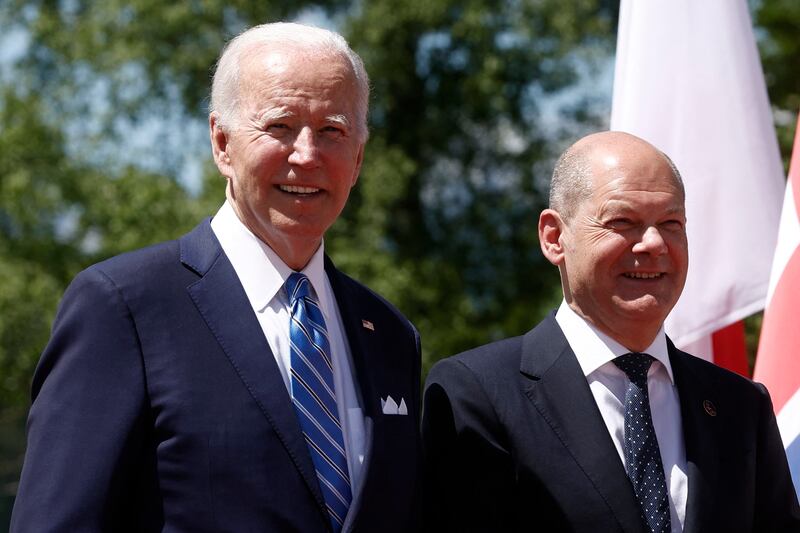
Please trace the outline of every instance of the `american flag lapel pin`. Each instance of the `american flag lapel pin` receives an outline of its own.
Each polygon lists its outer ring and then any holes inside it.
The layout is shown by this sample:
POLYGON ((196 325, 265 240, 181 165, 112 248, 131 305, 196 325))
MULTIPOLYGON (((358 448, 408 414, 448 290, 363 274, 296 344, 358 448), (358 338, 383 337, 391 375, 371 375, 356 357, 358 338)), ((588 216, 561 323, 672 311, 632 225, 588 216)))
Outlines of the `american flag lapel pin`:
POLYGON ((375 331, 374 325, 371 321, 364 319, 362 319, 362 326, 366 329, 370 330, 371 331, 375 331))

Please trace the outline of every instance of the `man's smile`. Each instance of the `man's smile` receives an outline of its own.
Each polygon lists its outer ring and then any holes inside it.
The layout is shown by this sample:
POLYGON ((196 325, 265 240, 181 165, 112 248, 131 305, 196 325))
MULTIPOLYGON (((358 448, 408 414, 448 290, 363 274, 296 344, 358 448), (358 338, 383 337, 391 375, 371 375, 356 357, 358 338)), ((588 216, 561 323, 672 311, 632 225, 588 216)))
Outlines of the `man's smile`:
POLYGON ((278 188, 283 192, 294 194, 311 194, 319 192, 322 189, 312 187, 308 187, 289 185, 279 185, 278 188))
POLYGON ((623 276, 630 279, 658 279, 664 276, 666 274, 662 272, 647 273, 643 272, 627 272, 623 274, 623 276))

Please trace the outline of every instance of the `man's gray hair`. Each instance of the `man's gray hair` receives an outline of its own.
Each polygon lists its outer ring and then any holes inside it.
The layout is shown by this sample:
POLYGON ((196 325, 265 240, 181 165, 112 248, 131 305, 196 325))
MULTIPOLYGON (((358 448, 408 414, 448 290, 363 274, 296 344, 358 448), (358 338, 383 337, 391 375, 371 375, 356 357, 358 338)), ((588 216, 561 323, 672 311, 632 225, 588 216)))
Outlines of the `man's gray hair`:
POLYGON ((571 220, 579 205, 591 196, 592 190, 589 156, 586 149, 572 145, 560 155, 555 165, 550 185, 549 200, 549 207, 559 213, 565 221, 571 220))
POLYGON ((289 45, 304 52, 310 52, 315 55, 326 57, 337 54, 347 60, 351 66, 357 86, 357 94, 352 96, 356 100, 357 132, 365 142, 368 132, 367 120, 369 93, 369 80, 362 60, 350 47, 344 38, 337 33, 321 28, 295 23, 278 22, 259 25, 246 30, 228 42, 223 49, 217 62, 212 82, 211 98, 209 112, 217 114, 220 126, 224 128, 234 128, 238 120, 241 103, 240 96, 240 67, 243 54, 254 45, 289 45))
MULTIPOLYGON (((596 147, 579 142, 571 146, 561 154, 555 165, 550 185, 549 200, 549 207, 559 213, 566 222, 571 220, 581 203, 589 198, 592 194, 591 160, 590 156, 596 147)), ((654 147, 665 159, 681 192, 685 196, 685 190, 681 174, 672 160, 668 155, 654 147)))

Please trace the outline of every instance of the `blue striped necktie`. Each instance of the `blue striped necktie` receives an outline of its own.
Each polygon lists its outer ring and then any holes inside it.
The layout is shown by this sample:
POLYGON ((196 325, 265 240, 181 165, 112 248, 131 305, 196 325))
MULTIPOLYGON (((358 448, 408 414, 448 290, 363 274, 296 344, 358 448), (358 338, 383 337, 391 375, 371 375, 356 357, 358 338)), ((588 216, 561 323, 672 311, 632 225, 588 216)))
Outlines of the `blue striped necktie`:
POLYGON ((650 531, 661 533, 670 532, 670 513, 665 476, 658 443, 652 421, 647 380, 648 371, 654 359, 649 355, 642 353, 629 353, 614 359, 614 363, 627 375, 630 381, 625 394, 624 435, 625 444, 624 449, 628 475, 641 508, 641 514, 650 531))
POLYGON ((330 348, 324 319, 309 280, 304 274, 294 272, 285 282, 291 308, 290 331, 291 357, 290 383, 293 404, 311 456, 333 529, 337 533, 341 530, 352 496, 342 430, 338 415, 330 348))

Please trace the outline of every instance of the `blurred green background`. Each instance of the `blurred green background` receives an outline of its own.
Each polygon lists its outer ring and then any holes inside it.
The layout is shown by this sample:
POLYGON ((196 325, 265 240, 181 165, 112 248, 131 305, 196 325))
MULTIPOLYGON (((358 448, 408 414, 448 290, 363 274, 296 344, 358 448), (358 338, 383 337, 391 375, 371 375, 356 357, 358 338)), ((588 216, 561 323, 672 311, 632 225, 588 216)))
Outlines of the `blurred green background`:
MULTIPOLYGON (((544 203, 554 157, 579 135, 608 126, 619 1, 591 0, 428 0, 301 1, 197 0, 170 3, 153 0, 2 0, 0 14, 0 531, 6 531, 24 449, 24 426, 31 373, 47 340, 58 300, 72 277, 87 265, 120 252, 181 235, 224 201, 224 182, 211 163, 205 122, 211 69, 224 42, 249 25, 272 20, 299 20, 340 30, 364 59, 372 80, 371 135, 360 180, 343 215, 326 238, 326 248, 338 266, 392 300, 421 329, 425 370, 436 360, 475 345, 526 331, 561 299, 557 271, 540 257, 535 222, 544 203)), ((800 4, 794 0, 749 1, 784 160, 788 161, 800 99, 800 4)), ((758 316, 748 320, 748 343, 753 354, 761 321, 758 316)))

